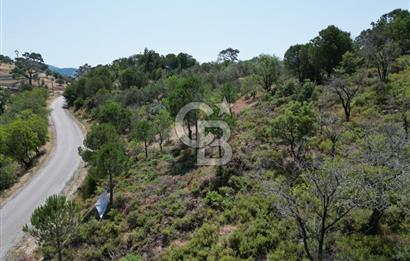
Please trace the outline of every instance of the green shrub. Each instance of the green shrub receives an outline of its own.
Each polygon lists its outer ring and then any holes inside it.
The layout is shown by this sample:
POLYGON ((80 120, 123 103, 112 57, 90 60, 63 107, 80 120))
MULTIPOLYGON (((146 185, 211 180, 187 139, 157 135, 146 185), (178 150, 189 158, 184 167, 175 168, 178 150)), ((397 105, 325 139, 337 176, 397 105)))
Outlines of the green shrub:
POLYGON ((208 192, 204 200, 206 204, 212 207, 218 208, 222 206, 223 200, 223 196, 221 196, 218 192, 214 191, 210 191, 212 192, 208 192))
POLYGON ((140 257, 133 254, 128 254, 128 255, 119 259, 118 261, 141 261, 144 260, 140 257))
POLYGON ((12 186, 17 180, 16 172, 17 170, 17 163, 10 158, 7 157, 1 154, 0 155, 0 191, 8 188, 12 186))

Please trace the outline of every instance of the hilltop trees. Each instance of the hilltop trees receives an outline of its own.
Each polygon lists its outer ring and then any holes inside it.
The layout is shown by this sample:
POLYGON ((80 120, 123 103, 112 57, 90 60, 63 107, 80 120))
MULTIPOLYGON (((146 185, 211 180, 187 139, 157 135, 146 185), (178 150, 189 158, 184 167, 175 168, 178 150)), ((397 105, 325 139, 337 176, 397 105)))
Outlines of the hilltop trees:
POLYGON ((332 25, 319 32, 319 35, 306 44, 299 44, 292 46, 285 52, 284 63, 287 69, 301 81, 308 79, 318 82, 321 82, 323 77, 323 72, 329 77, 342 60, 343 55, 347 52, 352 50, 353 46, 352 40, 349 33, 343 31, 332 25))
POLYGON ((387 39, 371 30, 368 30, 361 33, 361 34, 356 41, 359 46, 361 53, 366 60, 370 66, 376 67, 379 78, 382 82, 386 82, 391 69, 391 66, 394 60, 398 57, 399 53, 398 44, 387 38, 387 39))
POLYGON ((352 39, 350 38, 350 34, 341 30, 335 26, 332 25, 323 30, 319 32, 319 36, 318 36, 311 41, 313 45, 314 49, 314 61, 318 67, 318 71, 324 70, 327 74, 328 77, 339 64, 342 60, 343 54, 348 51, 352 50, 352 39))
POLYGON ((86 107, 90 109, 94 108, 96 104, 94 95, 101 89, 110 90, 113 88, 113 74, 107 66, 99 66, 91 70, 89 70, 84 76, 79 78, 71 83, 65 90, 63 94, 66 100, 68 106, 74 106, 78 109, 83 106, 88 106, 86 107))
POLYGON ((12 64, 13 62, 13 60, 9 57, 4 55, 0 55, 0 64, 12 64))
POLYGON ((238 60, 238 55, 240 52, 238 49, 229 48, 222 50, 218 55, 218 62, 226 63, 233 62, 237 62, 238 60))
POLYGON ((90 71, 92 67, 88 64, 87 63, 83 65, 78 68, 75 73, 75 77, 78 77, 76 78, 83 76, 90 71))
POLYGON ((177 57, 179 61, 180 69, 180 73, 183 70, 187 69, 195 65, 197 62, 192 56, 186 53, 182 53, 182 52, 178 54, 177 57))
POLYGON ((311 49, 311 45, 307 44, 304 45, 299 44, 291 46, 286 52, 284 56, 284 63, 286 68, 294 75, 298 78, 300 82, 304 81, 306 79, 315 80, 314 69, 309 57, 310 56, 309 51, 311 49))
POLYGON ((6 106, 9 101, 10 97, 9 93, 5 90, 0 90, 0 115, 4 113, 5 112, 6 106))
POLYGON ((146 83, 147 82, 144 74, 141 72, 132 68, 127 68, 120 73, 119 79, 121 86, 122 89, 126 89, 131 87, 134 86, 139 88, 143 87, 146 83))
POLYGON ((41 54, 32 52, 33 53, 26 52, 24 53, 23 53, 22 57, 19 57, 15 58, 15 66, 12 71, 13 76, 15 77, 22 76, 28 80, 29 81, 29 85, 32 86, 32 82, 37 76, 38 78, 38 73, 45 71, 47 69, 47 65, 45 64, 41 54))
POLYGON ((363 31, 356 39, 356 44, 364 57, 365 57, 369 65, 376 67, 378 75, 381 81, 386 82, 391 69, 391 66, 394 60, 401 54, 408 52, 410 49, 410 13, 406 10, 397 9, 382 16, 376 23, 372 23, 372 28, 363 31))
POLYGON ((68 238, 73 234, 79 221, 79 217, 76 205, 72 202, 68 201, 64 196, 53 195, 48 198, 47 199, 45 204, 35 209, 31 217, 31 226, 24 225, 23 230, 35 238, 43 249, 44 256, 56 256, 59 261, 63 261, 63 251, 68 238))

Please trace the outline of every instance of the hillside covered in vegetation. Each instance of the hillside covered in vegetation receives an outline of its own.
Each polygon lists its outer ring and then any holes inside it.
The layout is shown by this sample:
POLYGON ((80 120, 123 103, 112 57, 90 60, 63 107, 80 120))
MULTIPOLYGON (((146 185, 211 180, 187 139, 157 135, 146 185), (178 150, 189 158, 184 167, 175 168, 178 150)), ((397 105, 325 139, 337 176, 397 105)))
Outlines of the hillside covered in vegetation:
MULTIPOLYGON (((309 42, 291 46, 283 59, 265 54, 246 61, 238 61, 239 50, 228 48, 219 53, 217 62, 200 63, 187 53, 162 55, 151 50, 96 67, 84 66, 77 71, 78 77, 65 89, 66 103, 92 125, 80 152, 88 168, 88 174, 64 220, 72 229, 63 232, 68 236, 63 242, 41 241, 41 251, 46 258, 53 258, 57 252, 69 260, 389 260, 410 260, 410 206, 409 202, 410 154, 410 12, 403 10, 396 10, 384 15, 356 38, 333 25, 325 28, 309 42), (230 143, 233 157, 225 166, 202 166, 196 164, 198 150, 182 143, 174 133, 174 120, 180 109, 188 103, 201 101, 209 105, 215 113, 208 117, 198 110, 189 113, 185 119, 185 129, 190 138, 198 138, 198 121, 219 119, 227 123, 231 131, 230 143), (93 206, 104 191, 110 192, 110 206, 101 220, 93 206), (225 99, 230 103, 230 113, 224 113, 217 105, 225 99)), ((222 156, 223 151, 210 149, 205 153, 214 157, 222 156)), ((222 134, 216 127, 207 131, 219 138, 222 134)))

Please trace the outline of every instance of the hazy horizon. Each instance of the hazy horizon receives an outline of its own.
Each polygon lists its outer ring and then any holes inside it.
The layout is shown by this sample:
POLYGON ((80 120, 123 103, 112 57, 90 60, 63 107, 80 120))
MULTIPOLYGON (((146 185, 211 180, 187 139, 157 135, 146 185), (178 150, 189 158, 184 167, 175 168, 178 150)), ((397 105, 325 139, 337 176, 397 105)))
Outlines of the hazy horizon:
POLYGON ((276 3, 261 0, 253 1, 202 1, 194 3, 186 0, 171 2, 159 0, 141 3, 134 1, 122 1, 121 4, 106 0, 102 1, 69 1, 59 2, 48 0, 37 2, 18 0, 13 1, 1 0, 1 53, 15 58, 14 50, 25 51, 33 51, 41 53, 46 63, 60 67, 77 67, 85 63, 93 65, 109 63, 115 59, 142 52, 146 48, 152 49, 162 54, 185 52, 190 54, 201 62, 215 61, 219 51, 228 47, 240 49, 239 59, 249 59, 263 53, 274 54, 282 58, 284 53, 290 45, 306 42, 315 37, 320 30, 332 24, 350 33, 353 38, 383 14, 397 8, 409 9, 409 0, 385 1, 340 1, 332 4, 324 0, 308 2, 294 1, 284 1, 276 3))

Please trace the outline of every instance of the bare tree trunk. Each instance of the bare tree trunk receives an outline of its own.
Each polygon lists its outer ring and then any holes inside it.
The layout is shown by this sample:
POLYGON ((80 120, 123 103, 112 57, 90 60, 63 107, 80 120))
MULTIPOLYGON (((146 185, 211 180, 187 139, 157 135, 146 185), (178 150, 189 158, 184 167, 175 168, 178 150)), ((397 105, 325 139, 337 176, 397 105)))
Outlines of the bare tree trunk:
POLYGON ((219 136, 219 147, 218 145, 219 158, 222 158, 222 153, 221 140, 219 136))
POLYGON ((348 122, 350 121, 350 106, 348 105, 343 105, 345 116, 345 121, 348 122))
POLYGON ((369 235, 373 235, 377 234, 379 227, 379 223, 383 215, 384 211, 376 208, 374 208, 370 217, 366 225, 364 226, 363 231, 365 234, 369 235))
POLYGON ((198 155, 199 145, 200 144, 199 137, 198 122, 197 116, 195 114, 195 134, 196 144, 195 151, 195 155, 198 155))
POLYGON ((187 128, 188 126, 188 135, 189 139, 193 140, 192 139, 192 131, 189 120, 187 123, 188 124, 187 128))
POLYGON ((146 160, 148 157, 148 150, 147 145, 147 141, 145 138, 144 143, 145 152, 146 160))
POLYGON ((163 138, 161 132, 159 132, 160 140, 159 144, 160 146, 160 151, 164 150, 163 149, 162 145, 163 143, 163 138))
POLYGON ((299 217, 297 217, 297 221, 299 224, 299 225, 301 231, 304 247, 306 254, 311 261, 315 261, 314 260, 310 252, 307 240, 307 235, 303 220, 299 217))
POLYGON ((406 140, 408 140, 409 132, 409 121, 405 113, 403 111, 402 116, 403 121, 403 125, 405 132, 405 136, 406 140))
POLYGON ((58 253, 58 261, 62 261, 63 259, 62 258, 62 254, 61 245, 59 241, 57 243, 58 247, 57 245, 58 251, 57 249, 58 253))
POLYGON ((323 259, 323 253, 324 241, 326 230, 326 223, 327 211, 327 207, 325 207, 323 212, 321 224, 318 246, 318 261, 322 261, 323 259))
POLYGON ((336 146, 337 140, 335 139, 331 139, 332 143, 331 152, 331 156, 334 158, 336 155, 336 146))
POLYGON ((113 177, 111 171, 109 175, 109 179, 110 195, 110 204, 112 207, 113 203, 113 177))

